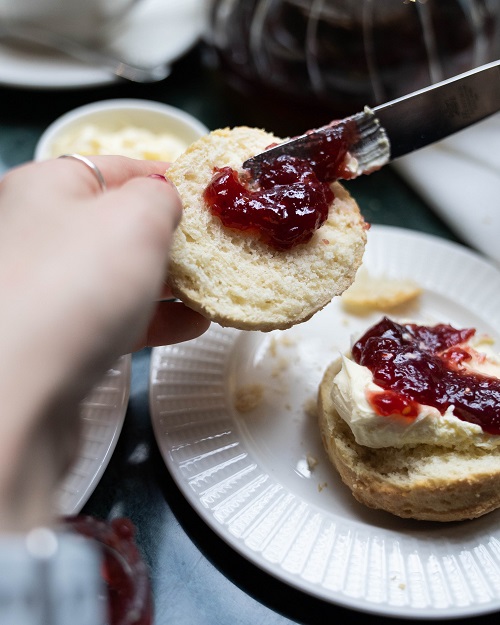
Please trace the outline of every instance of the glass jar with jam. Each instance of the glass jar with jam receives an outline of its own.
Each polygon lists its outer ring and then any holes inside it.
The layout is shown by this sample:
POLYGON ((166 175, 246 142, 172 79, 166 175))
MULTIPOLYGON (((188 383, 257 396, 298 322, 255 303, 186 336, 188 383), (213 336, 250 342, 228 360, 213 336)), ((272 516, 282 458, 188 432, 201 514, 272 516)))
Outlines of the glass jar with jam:
POLYGON ((63 528, 93 540, 100 550, 102 559, 101 571, 104 593, 99 599, 104 602, 109 625, 153 625, 153 602, 148 568, 135 542, 136 528, 128 518, 116 518, 109 522, 85 515, 63 517, 62 522, 63 528))

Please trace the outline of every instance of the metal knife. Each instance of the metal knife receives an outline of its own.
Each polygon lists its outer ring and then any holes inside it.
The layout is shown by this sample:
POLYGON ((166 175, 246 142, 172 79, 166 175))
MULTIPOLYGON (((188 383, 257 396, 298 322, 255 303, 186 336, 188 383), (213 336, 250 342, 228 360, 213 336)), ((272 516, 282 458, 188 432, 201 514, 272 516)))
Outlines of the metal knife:
POLYGON ((340 124, 356 123, 357 129, 357 138, 349 148, 349 154, 354 157, 356 170, 348 177, 354 177, 377 169, 391 161, 449 136, 499 111, 500 107, 500 60, 482 66, 373 108, 365 107, 364 111, 279 144, 245 161, 243 167, 250 170, 254 176, 258 175, 262 163, 272 161, 283 153, 307 159, 322 135, 340 124))

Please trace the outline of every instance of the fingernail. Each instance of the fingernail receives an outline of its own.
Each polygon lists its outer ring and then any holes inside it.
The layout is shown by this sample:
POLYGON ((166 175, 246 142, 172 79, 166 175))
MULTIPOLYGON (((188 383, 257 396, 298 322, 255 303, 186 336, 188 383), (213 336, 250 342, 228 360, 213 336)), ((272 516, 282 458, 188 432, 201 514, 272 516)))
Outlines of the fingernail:
POLYGON ((152 174, 147 176, 150 178, 160 180, 171 184, 169 180, 163 175, 159 174, 152 174))

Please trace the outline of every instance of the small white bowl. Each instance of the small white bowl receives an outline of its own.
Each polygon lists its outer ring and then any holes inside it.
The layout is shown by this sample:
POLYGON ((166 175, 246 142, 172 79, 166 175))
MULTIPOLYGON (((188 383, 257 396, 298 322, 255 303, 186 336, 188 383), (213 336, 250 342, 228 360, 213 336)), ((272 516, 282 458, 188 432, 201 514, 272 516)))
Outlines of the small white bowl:
POLYGON ((34 159, 38 161, 56 157, 63 153, 81 153, 88 155, 99 153, 117 154, 139 158, 151 158, 155 160, 172 161, 194 141, 209 132, 208 128, 193 116, 175 107, 158 102, 136 99, 113 99, 93 103, 77 108, 63 115, 48 126, 41 136, 35 148, 34 159), (134 141, 138 142, 134 145, 142 155, 132 154, 134 141), (132 128, 132 136, 124 137, 124 133, 130 134, 132 128), (162 158, 158 157, 157 151, 162 151, 162 158), (95 148, 88 146, 95 142, 95 148), (170 156, 164 152, 171 151, 170 156), (82 144, 86 149, 82 150, 82 144))

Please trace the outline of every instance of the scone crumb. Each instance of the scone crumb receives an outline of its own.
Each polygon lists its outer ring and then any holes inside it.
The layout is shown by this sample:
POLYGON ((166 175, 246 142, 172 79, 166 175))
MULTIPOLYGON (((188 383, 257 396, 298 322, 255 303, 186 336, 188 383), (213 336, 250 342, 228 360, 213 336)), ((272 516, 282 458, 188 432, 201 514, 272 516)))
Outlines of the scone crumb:
POLYGON ((271 375, 275 378, 278 377, 288 368, 289 364, 288 360, 283 357, 277 361, 277 362, 275 366, 272 371, 271 375))
POLYGON ((277 337, 273 336, 270 341, 268 350, 271 357, 276 357, 277 353, 277 337))
POLYGON ((250 384, 239 387, 236 391, 234 405, 237 411, 242 413, 246 413, 251 411, 258 407, 262 401, 264 393, 264 387, 260 384, 250 384))
POLYGON ((421 294, 422 288, 416 283, 409 279, 397 279, 384 276, 373 276, 363 267, 358 270, 354 283, 341 295, 341 300, 345 309, 352 313, 362 314, 374 310, 387 310, 414 300, 421 294))
POLYGON ((308 467, 312 473, 318 464, 318 460, 315 456, 308 454, 307 453, 306 459, 308 467))
POLYGON ((323 482, 323 483, 318 484, 318 492, 322 492, 326 487, 327 489, 327 482, 323 482))
POLYGON ((292 347, 296 345, 296 340, 286 334, 282 334, 277 340, 279 344, 285 347, 292 347))

